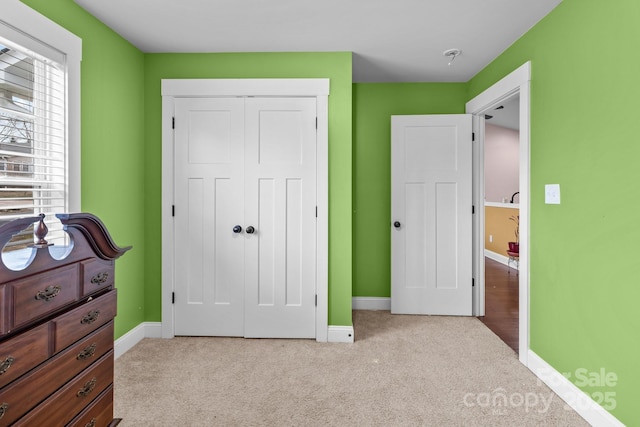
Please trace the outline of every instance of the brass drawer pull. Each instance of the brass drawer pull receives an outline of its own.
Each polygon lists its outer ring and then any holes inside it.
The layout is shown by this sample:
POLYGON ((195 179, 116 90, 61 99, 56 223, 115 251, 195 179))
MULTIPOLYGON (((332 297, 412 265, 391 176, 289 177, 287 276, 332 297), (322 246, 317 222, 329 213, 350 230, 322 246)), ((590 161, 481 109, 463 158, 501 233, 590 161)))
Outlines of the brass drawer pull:
POLYGON ((97 285, 101 285, 105 283, 108 279, 109 275, 107 272, 102 272, 92 277, 90 281, 93 284, 97 285))
POLYGON ((57 285, 55 286, 49 286, 44 290, 38 291, 35 296, 35 300, 40 300, 49 301, 54 298, 59 294, 61 290, 61 286, 57 285))
POLYGON ((77 355, 77 360, 85 360, 89 358, 94 355, 96 350, 97 345, 98 344, 94 343, 88 346, 77 355))
POLYGON ((94 427, 96 426, 96 422, 97 422, 96 418, 92 418, 89 423, 86 424, 85 427, 94 427))
POLYGON ((100 310, 93 310, 83 317, 81 321, 81 324, 90 324, 97 320, 100 314, 100 310))
POLYGON ((89 395, 94 389, 96 385, 97 381, 98 380, 94 377, 84 385, 84 387, 80 389, 77 393, 77 397, 85 397, 89 395))
POLYGON ((6 403, 2 403, 2 405, 0 405, 0 419, 4 418, 3 417, 6 413, 9 407, 10 406, 6 403))
POLYGON ((12 365, 15 361, 16 360, 12 356, 8 356, 1 364, 0 362, 0 375, 4 374, 12 365))

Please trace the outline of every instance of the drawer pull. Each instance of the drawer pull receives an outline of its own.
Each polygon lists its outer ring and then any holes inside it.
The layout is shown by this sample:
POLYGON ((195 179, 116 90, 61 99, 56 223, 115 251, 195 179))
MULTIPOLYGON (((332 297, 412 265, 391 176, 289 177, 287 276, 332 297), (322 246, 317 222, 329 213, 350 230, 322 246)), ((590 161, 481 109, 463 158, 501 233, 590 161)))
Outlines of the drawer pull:
POLYGON ((55 286, 49 286, 44 290, 38 291, 35 296, 35 300, 40 300, 49 301, 54 298, 59 294, 61 290, 61 286, 57 285, 55 286))
POLYGON ((97 345, 98 344, 94 343, 88 346, 77 355, 77 360, 85 360, 93 356, 95 353, 97 345))
POLYGON ((92 310, 86 315, 82 318, 81 323, 82 324, 90 324, 97 320, 100 314, 100 310, 92 310))
POLYGON ((85 423, 85 427, 94 427, 96 426, 96 422, 97 422, 96 418, 92 418, 86 425, 85 423))
POLYGON ((90 281, 93 284, 97 285, 101 285, 105 283, 108 279, 109 275, 107 272, 102 272, 92 277, 90 281))
POLYGON ((4 374, 12 365, 15 361, 15 360, 12 356, 8 356, 1 364, 0 362, 0 375, 4 374))
POLYGON ((3 417, 6 413, 9 407, 10 406, 6 403, 2 403, 2 405, 0 405, 0 419, 4 418, 3 417))
POLYGON ((94 377, 83 386, 77 393, 77 397, 85 397, 89 395, 94 389, 96 385, 97 381, 98 380, 94 377))

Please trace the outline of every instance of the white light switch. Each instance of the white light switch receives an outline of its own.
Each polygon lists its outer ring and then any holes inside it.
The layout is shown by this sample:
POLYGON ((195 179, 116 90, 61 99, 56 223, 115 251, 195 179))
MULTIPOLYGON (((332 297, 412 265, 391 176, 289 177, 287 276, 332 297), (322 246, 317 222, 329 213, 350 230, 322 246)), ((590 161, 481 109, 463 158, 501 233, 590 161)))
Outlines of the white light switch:
POLYGON ((545 187, 545 204, 560 204, 560 184, 546 184, 545 187))

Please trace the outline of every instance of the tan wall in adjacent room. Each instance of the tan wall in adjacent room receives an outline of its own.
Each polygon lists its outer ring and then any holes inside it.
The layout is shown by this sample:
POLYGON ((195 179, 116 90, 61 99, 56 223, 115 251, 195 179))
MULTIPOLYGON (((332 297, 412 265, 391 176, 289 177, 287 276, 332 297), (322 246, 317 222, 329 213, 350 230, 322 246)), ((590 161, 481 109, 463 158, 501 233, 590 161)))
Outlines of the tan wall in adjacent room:
POLYGON ((519 208, 485 206, 485 248, 500 255, 507 256, 506 252, 508 248, 508 242, 515 241, 515 235, 514 233, 516 225, 514 221, 508 219, 510 217, 519 215, 519 208), (489 242, 491 235, 493 238, 493 242, 489 242))

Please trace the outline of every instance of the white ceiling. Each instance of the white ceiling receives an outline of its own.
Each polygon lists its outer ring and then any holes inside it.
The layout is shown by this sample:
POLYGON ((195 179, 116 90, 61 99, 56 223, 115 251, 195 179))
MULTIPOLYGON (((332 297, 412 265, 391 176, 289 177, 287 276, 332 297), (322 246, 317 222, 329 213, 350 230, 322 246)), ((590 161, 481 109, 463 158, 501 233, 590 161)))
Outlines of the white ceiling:
POLYGON ((516 95, 501 103, 496 107, 485 112, 486 123, 498 126, 509 128, 515 130, 519 130, 519 95, 516 95))
POLYGON ((314 52, 353 51, 353 81, 358 82, 466 82, 551 11, 562 0, 108 0, 76 0, 74 1, 144 52, 314 52), (461 49, 462 53, 450 67, 442 52, 451 48, 461 49))

